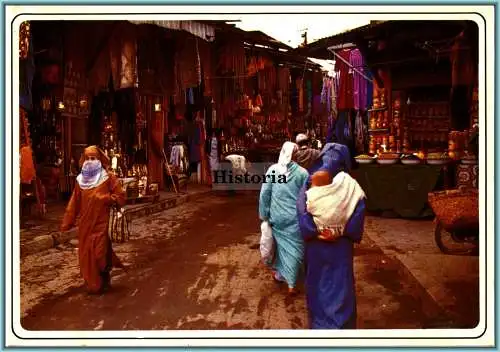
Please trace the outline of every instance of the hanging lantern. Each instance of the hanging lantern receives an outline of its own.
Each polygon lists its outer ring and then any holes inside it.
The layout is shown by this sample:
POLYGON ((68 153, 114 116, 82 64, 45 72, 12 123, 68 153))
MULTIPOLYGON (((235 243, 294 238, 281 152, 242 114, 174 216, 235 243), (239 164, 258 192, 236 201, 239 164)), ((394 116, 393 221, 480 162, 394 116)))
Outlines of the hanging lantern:
POLYGON ((21 23, 20 27, 19 38, 20 42, 19 43, 19 51, 20 59, 27 59, 29 50, 29 44, 31 33, 30 29, 30 25, 28 21, 24 21, 26 22, 21 23))

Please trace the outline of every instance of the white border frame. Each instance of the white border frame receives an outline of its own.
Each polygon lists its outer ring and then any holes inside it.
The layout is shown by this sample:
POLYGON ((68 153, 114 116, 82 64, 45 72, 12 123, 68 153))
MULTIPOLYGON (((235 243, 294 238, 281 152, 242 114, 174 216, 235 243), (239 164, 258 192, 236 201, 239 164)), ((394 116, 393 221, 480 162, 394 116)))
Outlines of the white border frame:
MULTIPOLYGON (((494 232, 494 115, 495 87, 494 82, 495 36, 494 7, 485 5, 467 6, 397 6, 393 5, 375 6, 206 6, 71 6, 6 6, 5 39, 6 105, 6 221, 5 251, 6 277, 5 334, 7 346, 215 346, 288 346, 292 347, 321 346, 377 347, 382 346, 494 346, 495 313, 495 295, 493 283, 495 279, 494 255, 495 243, 494 232), (18 49, 19 45, 18 29, 21 22, 27 20, 36 20, 40 15, 18 15, 26 12, 39 14, 58 13, 47 20, 100 20, 123 19, 126 12, 134 12, 138 15, 126 15, 127 19, 190 19, 234 19, 242 16, 233 14, 262 12, 278 14, 284 12, 304 15, 308 12, 348 13, 361 15, 366 12, 371 20, 451 19, 475 21, 479 27, 479 116, 481 129, 480 142, 480 220, 483 225, 487 217, 488 249, 484 241, 480 242, 480 258, 488 255, 487 278, 485 261, 480 259, 480 324, 473 329, 399 330, 364 330, 346 331, 284 330, 179 331, 25 331, 20 324, 20 269, 19 230, 19 215, 18 202, 14 202, 14 208, 10 208, 11 197, 19 198, 19 187, 10 187, 12 180, 14 185, 18 183, 19 162, 17 142, 12 149, 12 140, 19 140, 19 119, 10 117, 19 115, 19 107, 11 105, 12 99, 19 99, 19 82, 15 78, 10 90, 12 77, 18 77, 19 71, 18 49), (194 13, 191 15, 139 15, 147 13, 194 13), (485 135, 487 135, 488 167, 485 166, 485 135), (110 12, 115 14, 87 16, 81 14, 110 12), (79 338, 76 340, 51 340, 47 338, 79 338), (11 23, 14 19, 15 29, 11 38, 11 23), (487 204, 484 191, 488 183, 488 193, 487 204), (110 336, 124 338, 119 340, 109 340, 110 336), (469 12, 477 14, 465 15, 456 12, 469 12), (227 15, 210 15, 210 13, 227 13, 227 15), (488 301, 488 310, 485 305, 485 295, 488 301), (375 14, 389 11, 393 14, 375 14), (18 337, 34 339, 24 341, 18 337), (146 340, 149 338, 162 338, 159 340, 146 340), (488 78, 486 90, 485 83, 486 73, 488 78), (12 312, 15 321, 9 320, 12 312), (12 243, 16 244, 10 254, 12 243), (10 295, 12 285, 14 296, 10 295), (15 265, 12 269, 11 257, 15 265), (489 119, 486 126, 486 114, 489 119)), ((486 235, 481 231, 481 239, 486 235)))

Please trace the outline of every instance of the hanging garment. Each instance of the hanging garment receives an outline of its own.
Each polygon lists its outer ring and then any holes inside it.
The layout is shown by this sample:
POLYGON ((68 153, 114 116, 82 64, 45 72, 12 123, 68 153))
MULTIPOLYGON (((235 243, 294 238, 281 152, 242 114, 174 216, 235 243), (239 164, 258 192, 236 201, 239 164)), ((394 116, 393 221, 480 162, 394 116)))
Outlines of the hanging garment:
POLYGON ((321 101, 321 97, 320 95, 316 95, 313 97, 312 112, 315 115, 321 115, 324 110, 322 107, 321 101))
MULTIPOLYGON (((338 110, 350 109, 354 108, 353 91, 353 78, 352 71, 348 65, 339 59, 335 63, 335 70, 338 72, 339 82, 338 90, 337 107, 338 110)), ((338 53, 346 62, 349 62, 350 54, 350 50, 343 50, 338 53)))
POLYGON ((212 44, 207 42, 203 40, 199 40, 198 43, 200 59, 201 67, 203 72, 204 90, 204 96, 213 96, 213 83, 214 71, 212 57, 212 44))
POLYGON ((201 64, 199 47, 198 42, 198 38, 195 38, 196 44, 196 65, 195 69, 196 69, 197 82, 198 84, 196 85, 200 85, 201 83, 201 64))
POLYGON ((312 84, 311 80, 307 80, 306 83, 306 87, 307 109, 307 113, 309 116, 312 112, 312 101, 313 97, 312 84))
POLYGON ((331 79, 331 89, 330 98, 331 114, 330 119, 331 121, 337 118, 338 112, 337 104, 338 94, 339 79, 337 76, 331 79))
POLYGON ((196 68, 197 66, 197 61, 196 38, 189 34, 180 32, 176 41, 176 62, 177 70, 176 74, 180 89, 185 89, 197 86, 198 84, 198 77, 196 68))
POLYGON ((170 164, 171 164, 183 171, 185 171, 187 167, 187 163, 186 162, 184 146, 182 145, 174 145, 172 149, 170 159, 170 164))
POLYGON ((188 104, 193 105, 195 104, 194 93, 194 89, 192 88, 188 88, 187 93, 188 96, 187 99, 188 104))
POLYGON ((367 70, 366 72, 366 76, 372 80, 372 82, 368 81, 367 82, 367 92, 366 97, 367 95, 366 104, 364 108, 366 110, 367 110, 371 108, 373 104, 373 94, 374 86, 373 79, 373 75, 370 70, 367 70))
POLYGON ((206 139, 206 132, 204 120, 200 119, 197 123, 200 130, 200 143, 199 147, 200 159, 201 159, 199 164, 200 170, 198 175, 199 175, 201 183, 211 185, 212 181, 209 162, 209 156, 205 149, 206 139))
POLYGON ((32 104, 32 84, 35 73, 35 68, 33 52, 33 47, 30 36, 28 40, 28 51, 26 59, 19 60, 19 78, 20 106, 27 110, 31 110, 32 104))
POLYGON ((36 172, 33 160, 32 149, 28 146, 23 146, 20 151, 20 175, 21 183, 30 184, 34 180, 36 176, 36 172))
MULTIPOLYGON (((359 73, 353 70, 352 69, 353 81, 353 95, 354 109, 357 110, 366 109, 367 93, 367 80, 359 73)), ((359 71, 364 74, 365 72, 364 66, 364 62, 363 58, 359 49, 353 49, 350 54, 349 63, 355 68, 359 71)))
POLYGON ((296 86, 298 94, 298 110, 299 112, 303 112, 304 110, 304 99, 303 80, 300 78, 299 77, 296 81, 296 86))
POLYGON ((330 78, 325 76, 323 79, 323 82, 321 94, 321 103, 325 104, 326 105, 327 113, 329 113, 331 109, 330 103, 331 103, 330 95, 331 91, 331 87, 330 86, 331 82, 330 78))
POLYGON ((124 42, 122 47, 121 60, 120 83, 120 89, 128 88, 134 88, 137 81, 137 44, 134 38, 124 42))
POLYGON ((219 143, 216 137, 212 137, 211 141, 210 146, 209 154, 210 168, 212 172, 218 170, 220 166, 219 159, 219 151, 220 153, 219 143))
POLYGON ((364 149, 365 141, 365 133, 364 128, 363 117, 361 111, 357 111, 355 122, 355 143, 356 149, 359 153, 363 153, 364 149))
POLYGON ((349 119, 349 111, 340 111, 336 120, 335 125, 335 131, 336 142, 340 144, 347 145, 345 146, 349 145, 350 140, 349 119))

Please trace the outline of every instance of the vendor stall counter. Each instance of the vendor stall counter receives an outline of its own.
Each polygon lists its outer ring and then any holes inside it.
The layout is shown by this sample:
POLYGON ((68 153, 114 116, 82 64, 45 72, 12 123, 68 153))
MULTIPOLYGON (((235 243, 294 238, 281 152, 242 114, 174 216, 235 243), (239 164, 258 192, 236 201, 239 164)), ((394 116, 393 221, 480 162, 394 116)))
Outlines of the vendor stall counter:
POLYGON ((365 192, 367 197, 366 201, 367 209, 374 212, 393 212, 402 217, 407 218, 417 218, 432 215, 428 210, 427 203, 428 193, 434 190, 437 184, 443 168, 443 166, 426 165, 403 165, 399 164, 379 166, 381 165, 367 164, 369 165, 359 165, 359 168, 352 171, 352 175, 358 182, 365 192))

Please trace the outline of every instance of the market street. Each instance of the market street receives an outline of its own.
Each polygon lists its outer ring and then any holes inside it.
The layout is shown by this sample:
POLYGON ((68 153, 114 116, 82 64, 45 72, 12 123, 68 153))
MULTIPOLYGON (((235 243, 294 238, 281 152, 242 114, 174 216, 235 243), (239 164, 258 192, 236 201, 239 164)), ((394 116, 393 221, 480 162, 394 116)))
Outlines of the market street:
MULTIPOLYGON (((131 241, 115 245, 116 252, 129 267, 128 272, 113 271, 112 290, 106 295, 88 295, 84 290, 77 263, 77 250, 71 245, 22 258, 21 266, 22 327, 29 330, 212 329, 307 329, 307 314, 304 294, 292 299, 286 296, 286 288, 273 283, 269 272, 260 262, 260 251, 254 247, 260 236, 256 194, 245 194, 232 197, 217 193, 143 219, 133 220, 131 241)), ((477 324, 479 308, 478 277, 478 257, 447 256, 440 254, 433 241, 433 224, 429 221, 413 221, 368 217, 363 242, 356 248, 355 268, 358 308, 358 328, 432 328, 473 327, 477 324)))

